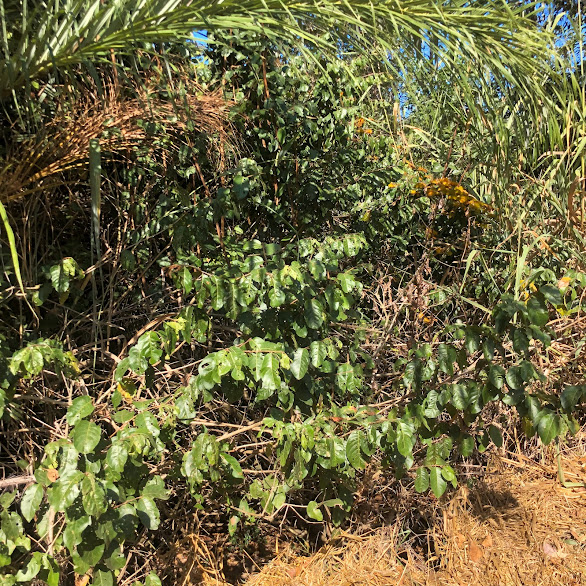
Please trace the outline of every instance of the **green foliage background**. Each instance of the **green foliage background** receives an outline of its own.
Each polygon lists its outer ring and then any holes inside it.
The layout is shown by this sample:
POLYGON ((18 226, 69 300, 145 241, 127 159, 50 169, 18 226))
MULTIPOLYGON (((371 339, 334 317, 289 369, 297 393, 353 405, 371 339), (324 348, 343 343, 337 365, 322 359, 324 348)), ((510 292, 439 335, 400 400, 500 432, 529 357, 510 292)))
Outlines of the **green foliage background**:
MULTIPOLYGON (((416 42, 406 46, 399 69, 351 52, 336 59, 311 36, 289 53, 250 27, 228 32, 220 20, 203 56, 192 43, 169 42, 173 24, 164 44, 111 54, 113 63, 86 66, 76 50, 110 54, 89 43, 72 51, 70 69, 40 85, 48 63, 31 58, 32 90, 44 98, 23 103, 20 78, 10 77, 16 101, 6 101, 3 157, 6 186, 0 201, 5 236, 0 296, 0 407, 6 482, 0 500, 0 584, 26 583, 38 578, 53 586, 87 574, 94 584, 126 583, 131 550, 136 569, 145 564, 131 547, 146 540, 154 547, 173 521, 173 511, 213 511, 235 543, 256 524, 295 512, 307 522, 339 525, 348 521, 362 470, 378 467, 421 493, 430 490, 439 498, 458 483, 458 465, 506 442, 511 424, 547 445, 579 429, 586 395, 579 353, 584 338, 577 324, 586 277, 582 272, 582 219, 573 202, 584 196, 583 90, 579 67, 547 70, 573 96, 571 124, 561 95, 525 102, 528 81, 514 86, 514 71, 532 59, 530 50, 505 65, 504 77, 464 74, 467 62, 452 54, 452 70, 441 66, 445 43, 434 59, 423 58, 416 42), (34 154, 62 146, 50 119, 83 132, 101 111, 107 114, 81 156, 54 162, 59 172, 33 175, 30 190, 16 172, 18 144, 31 145, 29 167, 41 166, 34 154), (556 336, 569 346, 574 359, 557 366, 551 350, 556 336), (40 436, 19 437, 16 431, 39 426, 40 436), (139 109, 130 126, 124 116, 131 104, 139 109), (562 143, 570 131, 578 137, 571 149, 562 143), (153 111, 169 105, 170 117, 153 111)), ((532 29, 518 13, 509 13, 537 45, 555 26, 532 29)), ((153 586, 161 581, 147 564, 140 575, 141 583, 153 586)), ((457 2, 440 26, 457 26, 457 2)), ((478 32, 478 42, 494 42, 495 29, 478 32)), ((528 67, 534 83, 546 71, 528 67)), ((17 34, 5 38, 16 47, 17 34)))

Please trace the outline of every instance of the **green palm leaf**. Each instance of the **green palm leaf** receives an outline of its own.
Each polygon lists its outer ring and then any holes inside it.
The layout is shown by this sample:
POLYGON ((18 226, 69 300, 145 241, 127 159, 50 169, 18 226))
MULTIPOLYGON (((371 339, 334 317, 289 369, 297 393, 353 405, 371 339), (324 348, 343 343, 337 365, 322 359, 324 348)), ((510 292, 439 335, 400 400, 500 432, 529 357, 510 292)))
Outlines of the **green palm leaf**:
POLYGON ((134 50, 139 45, 173 41, 191 37, 194 31, 237 29, 264 33, 276 41, 282 41, 303 50, 306 42, 336 53, 336 40, 343 38, 355 51, 372 53, 375 46, 383 50, 392 66, 401 70, 405 55, 411 51, 433 51, 444 64, 486 66, 494 75, 527 87, 536 71, 543 67, 549 36, 539 32, 530 16, 531 5, 512 6, 503 0, 472 2, 457 0, 445 3, 428 0, 361 0, 350 2, 342 0, 293 1, 277 0, 249 0, 214 2, 207 0, 45 0, 26 11, 26 0, 0 0, 0 12, 3 56, 0 60, 0 89, 4 97, 29 81, 80 63, 108 58, 112 50, 118 53, 134 50), (338 39, 331 35, 335 30, 338 39))

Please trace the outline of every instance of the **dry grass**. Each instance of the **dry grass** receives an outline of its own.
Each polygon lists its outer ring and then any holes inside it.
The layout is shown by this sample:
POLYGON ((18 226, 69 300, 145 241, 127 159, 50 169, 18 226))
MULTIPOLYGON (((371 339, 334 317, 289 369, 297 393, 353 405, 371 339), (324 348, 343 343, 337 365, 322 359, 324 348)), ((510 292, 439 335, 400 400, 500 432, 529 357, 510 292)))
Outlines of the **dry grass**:
MULTIPOLYGON (((72 169, 87 167, 89 143, 91 139, 99 139, 104 159, 122 157, 135 146, 154 143, 156 136, 150 136, 145 129, 143 122, 152 122, 161 124, 176 134, 173 146, 178 149, 189 130, 202 133, 210 137, 218 137, 222 144, 230 143, 228 112, 231 103, 223 98, 221 89, 204 92, 196 82, 189 82, 189 92, 174 101, 160 98, 155 93, 156 83, 147 80, 144 86, 134 88, 133 96, 122 95, 115 82, 103 80, 104 89, 100 95, 90 91, 74 100, 73 106, 66 99, 67 109, 59 109, 51 123, 45 124, 39 132, 18 142, 16 149, 9 153, 0 170, 0 202, 6 203, 20 199, 31 193, 45 191, 67 182, 61 174, 72 169)), ((157 155, 164 158, 164 151, 157 155)))
POLYGON ((435 576, 436 581, 427 583, 469 585, 576 585, 586 583, 586 456, 583 452, 561 460, 567 477, 571 474, 574 480, 567 488, 560 484, 555 466, 543 466, 523 459, 503 461, 495 459, 494 467, 485 481, 473 490, 461 489, 444 510, 442 524, 438 527, 435 541, 440 567, 435 576))
MULTIPOLYGON (((557 459, 550 449, 541 462, 535 462, 521 455, 494 456, 483 480, 470 488, 462 487, 448 500, 440 502, 427 499, 423 505, 431 519, 426 534, 406 536, 403 519, 363 536, 343 532, 312 556, 296 556, 291 547, 281 547, 272 560, 246 582, 246 586, 495 586, 555 586, 575 586, 586 584, 586 434, 582 433, 580 441, 559 459, 565 484, 560 483, 557 459)), ((212 569, 216 558, 193 537, 191 548, 183 546, 179 563, 183 570, 179 584, 228 585, 219 570, 212 569)))

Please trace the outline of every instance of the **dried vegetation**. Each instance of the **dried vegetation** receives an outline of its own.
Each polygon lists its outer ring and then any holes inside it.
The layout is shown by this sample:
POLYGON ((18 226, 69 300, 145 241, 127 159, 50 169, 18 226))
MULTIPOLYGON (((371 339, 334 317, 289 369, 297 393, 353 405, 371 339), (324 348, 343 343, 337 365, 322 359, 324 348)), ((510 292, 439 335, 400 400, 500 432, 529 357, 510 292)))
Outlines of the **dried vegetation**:
MULTIPOLYGON (((245 582, 246 586, 547 586, 578 586, 586 583, 586 433, 582 431, 557 458, 553 449, 533 448, 533 459, 521 453, 492 453, 482 478, 440 501, 427 497, 395 494, 392 522, 374 529, 363 523, 355 527, 355 532, 340 531, 313 555, 300 555, 300 546, 284 543, 277 544, 273 559, 255 571, 245 582), (419 527, 413 526, 412 507, 418 508, 426 526, 419 519, 419 527), (559 469, 563 471, 564 482, 560 481, 559 469)), ((196 535, 191 535, 179 545, 173 563, 183 571, 176 573, 176 584, 186 585, 226 586, 242 582, 225 580, 222 570, 219 550, 215 557, 196 535)), ((370 517, 373 522, 376 516, 371 509, 370 517)))

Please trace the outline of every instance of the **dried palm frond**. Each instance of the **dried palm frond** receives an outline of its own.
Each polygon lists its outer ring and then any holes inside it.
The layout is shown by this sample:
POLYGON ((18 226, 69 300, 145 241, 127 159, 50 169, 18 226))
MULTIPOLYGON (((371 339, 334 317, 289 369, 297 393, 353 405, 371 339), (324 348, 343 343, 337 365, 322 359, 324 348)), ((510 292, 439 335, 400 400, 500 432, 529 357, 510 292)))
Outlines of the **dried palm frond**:
POLYGON ((116 158, 140 143, 154 143, 155 136, 148 133, 143 122, 153 122, 163 124, 167 132, 177 137, 170 148, 178 148, 187 132, 203 133, 207 136, 218 140, 223 144, 232 142, 227 116, 230 103, 223 98, 220 90, 204 92, 197 85, 191 84, 191 92, 182 97, 180 102, 158 97, 148 85, 138 88, 134 97, 124 97, 117 90, 115 84, 108 84, 103 98, 95 99, 88 93, 75 101, 73 105, 59 110, 57 116, 37 133, 16 144, 15 148, 9 154, 0 173, 0 202, 6 203, 22 198, 28 194, 58 186, 63 180, 61 176, 65 171, 87 167, 90 140, 99 139, 103 158, 116 158))

